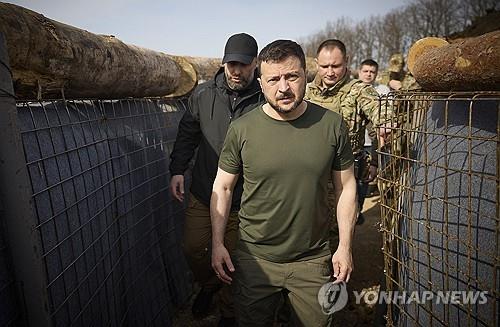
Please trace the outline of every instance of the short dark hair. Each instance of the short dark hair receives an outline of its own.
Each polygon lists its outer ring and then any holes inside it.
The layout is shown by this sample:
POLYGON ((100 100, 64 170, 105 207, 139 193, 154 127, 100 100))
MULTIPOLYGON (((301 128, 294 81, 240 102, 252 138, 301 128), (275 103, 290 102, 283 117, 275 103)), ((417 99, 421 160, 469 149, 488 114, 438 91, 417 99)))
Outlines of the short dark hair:
POLYGON ((305 55, 300 45, 293 41, 289 40, 277 40, 270 43, 263 48, 260 52, 258 56, 258 60, 259 72, 260 70, 262 62, 279 62, 287 58, 292 56, 297 57, 300 61, 301 67, 306 71, 306 66, 305 55))
POLYGON ((360 68, 365 65, 375 67, 376 70, 378 71, 379 66, 377 62, 375 60, 371 59, 366 59, 362 61, 360 65, 360 68))
POLYGON ((344 58, 346 58, 347 54, 346 48, 345 44, 341 41, 337 39, 328 39, 324 41, 319 45, 319 46, 316 53, 316 57, 318 56, 320 52, 324 49, 334 49, 336 48, 340 50, 344 58))

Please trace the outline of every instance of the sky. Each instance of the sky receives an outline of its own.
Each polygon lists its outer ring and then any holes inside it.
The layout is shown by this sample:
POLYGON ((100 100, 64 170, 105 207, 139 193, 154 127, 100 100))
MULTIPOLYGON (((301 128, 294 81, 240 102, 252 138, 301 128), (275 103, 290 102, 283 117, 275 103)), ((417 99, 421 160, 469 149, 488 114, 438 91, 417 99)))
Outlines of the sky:
POLYGON ((113 35, 124 42, 170 54, 207 57, 222 57, 225 42, 229 36, 236 33, 245 32, 255 37, 260 49, 275 39, 288 39, 299 40, 323 29, 328 21, 332 21, 343 16, 358 21, 373 15, 383 15, 393 9, 406 5, 410 0, 266 0, 222 0, 218 1, 188 0, 171 1, 149 0, 52 0, 10 1, 6 2, 22 6, 42 14, 48 18, 98 34, 113 35))

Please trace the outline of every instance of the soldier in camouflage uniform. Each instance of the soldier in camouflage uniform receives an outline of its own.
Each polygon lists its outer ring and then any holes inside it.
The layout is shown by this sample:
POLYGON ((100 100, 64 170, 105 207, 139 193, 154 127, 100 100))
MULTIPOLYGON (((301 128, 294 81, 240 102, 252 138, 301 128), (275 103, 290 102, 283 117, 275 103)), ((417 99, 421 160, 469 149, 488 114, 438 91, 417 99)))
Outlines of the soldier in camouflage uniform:
MULTIPOLYGON (((341 114, 348 125, 352 148, 360 168, 356 173, 356 178, 358 182, 358 202, 361 209, 365 194, 361 188, 364 183, 363 179, 367 172, 368 166, 364 161, 364 142, 366 125, 371 121, 375 127, 386 122, 392 117, 392 111, 388 110, 381 111, 378 94, 372 86, 355 79, 351 79, 348 67, 348 58, 345 45, 339 40, 331 39, 325 41, 319 46, 315 60, 317 65, 318 71, 314 80, 307 85, 305 99, 341 114)), ((380 128, 379 137, 384 140, 390 129, 380 128)))
POLYGON ((405 64, 403 55, 401 53, 397 53, 392 55, 389 62, 388 75, 388 80, 387 84, 392 90, 401 91, 410 91, 419 89, 420 87, 411 73, 404 70, 404 64, 405 64))

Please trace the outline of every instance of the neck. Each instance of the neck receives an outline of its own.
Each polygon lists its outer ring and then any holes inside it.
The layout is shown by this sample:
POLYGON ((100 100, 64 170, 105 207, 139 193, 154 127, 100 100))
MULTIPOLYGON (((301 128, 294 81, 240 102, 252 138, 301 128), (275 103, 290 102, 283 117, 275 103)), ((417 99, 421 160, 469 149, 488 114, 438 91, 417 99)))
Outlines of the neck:
POLYGON ((286 121, 297 119, 299 117, 306 111, 307 107, 307 103, 303 100, 300 105, 292 111, 288 113, 282 113, 278 112, 275 110, 267 103, 263 105, 263 109, 264 113, 275 120, 286 121))

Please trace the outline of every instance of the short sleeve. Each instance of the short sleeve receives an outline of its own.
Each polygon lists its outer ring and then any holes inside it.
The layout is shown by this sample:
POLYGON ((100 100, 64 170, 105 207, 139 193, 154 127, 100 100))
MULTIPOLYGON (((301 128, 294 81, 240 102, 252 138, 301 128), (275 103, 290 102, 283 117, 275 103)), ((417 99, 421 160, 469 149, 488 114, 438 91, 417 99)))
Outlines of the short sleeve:
POLYGON ((224 144, 219 158, 219 167, 226 172, 232 174, 239 174, 241 170, 241 148, 240 139, 236 130, 232 123, 229 128, 225 138, 224 144))
POLYGON ((337 136, 336 144, 335 155, 332 166, 332 169, 338 171, 346 170, 353 164, 354 160, 351 144, 346 123, 342 119, 340 126, 340 132, 337 136))

